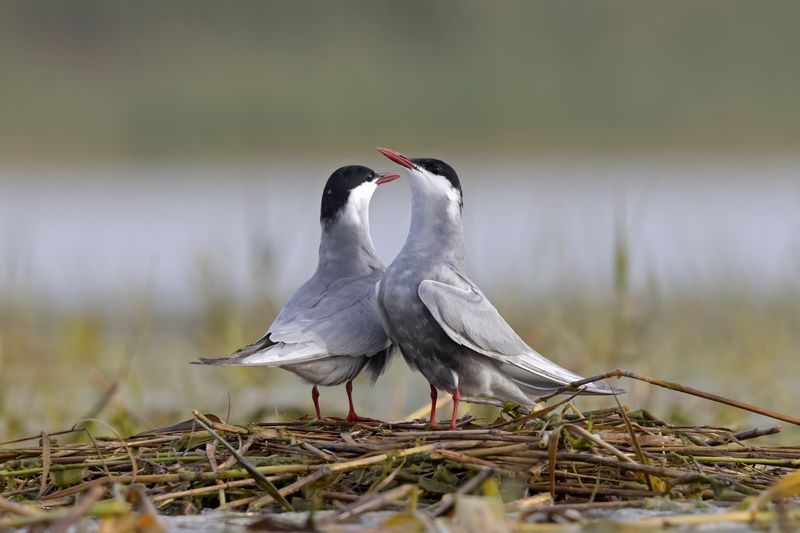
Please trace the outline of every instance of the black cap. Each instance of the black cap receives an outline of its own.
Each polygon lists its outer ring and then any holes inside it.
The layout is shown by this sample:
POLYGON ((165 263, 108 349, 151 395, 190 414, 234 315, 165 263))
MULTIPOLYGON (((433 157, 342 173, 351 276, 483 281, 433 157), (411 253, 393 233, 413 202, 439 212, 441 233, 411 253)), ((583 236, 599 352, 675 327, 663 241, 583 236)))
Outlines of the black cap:
POLYGON ((380 176, 370 168, 359 165, 352 165, 342 167, 333 172, 327 181, 322 195, 320 221, 325 224, 332 222, 347 202, 351 191, 365 182, 376 180, 380 176))
POLYGON ((459 203, 463 208, 463 193, 457 173, 450 165, 440 160, 432 158, 417 158, 410 160, 415 164, 433 174, 446 178, 450 183, 459 193, 459 203))

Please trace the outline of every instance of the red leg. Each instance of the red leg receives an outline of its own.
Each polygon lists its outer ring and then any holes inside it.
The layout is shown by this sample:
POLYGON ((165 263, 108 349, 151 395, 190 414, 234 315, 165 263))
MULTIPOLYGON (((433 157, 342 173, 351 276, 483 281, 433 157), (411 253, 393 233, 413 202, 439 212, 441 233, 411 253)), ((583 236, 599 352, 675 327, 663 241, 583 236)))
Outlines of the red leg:
POLYGON ((453 400, 453 408, 450 426, 450 430, 457 430, 456 424, 458 411, 458 407, 460 400, 460 391, 458 387, 456 387, 455 391, 452 398, 453 400))
POLYGON ((430 388, 431 408, 429 422, 433 427, 438 427, 438 424, 436 420, 436 407, 438 395, 437 389, 431 384, 430 388))
POLYGON ((348 398, 349 406, 349 411, 348 415, 346 419, 347 422, 364 422, 373 421, 373 419, 361 417, 356 414, 352 398, 352 381, 348 381, 346 385, 346 390, 348 398))
POLYGON ((317 420, 322 420, 322 418, 318 400, 319 396, 319 393, 316 385, 314 385, 312 389, 312 399, 314 404, 316 415, 317 420))

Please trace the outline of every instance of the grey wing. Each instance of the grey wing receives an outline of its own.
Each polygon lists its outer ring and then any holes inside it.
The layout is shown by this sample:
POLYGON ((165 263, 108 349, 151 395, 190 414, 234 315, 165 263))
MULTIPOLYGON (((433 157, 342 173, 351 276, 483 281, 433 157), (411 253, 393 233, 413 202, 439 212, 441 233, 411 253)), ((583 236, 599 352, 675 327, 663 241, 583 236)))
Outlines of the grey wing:
POLYGON ((247 355, 245 364, 265 365, 292 364, 312 361, 331 356, 371 356, 387 348, 389 343, 380 321, 374 296, 374 287, 379 277, 379 273, 373 275, 345 278, 323 286, 312 279, 292 296, 268 330, 267 335, 273 344, 260 351, 247 355))
MULTIPOLYGON (((432 280, 423 280, 418 287, 418 295, 439 325, 453 341, 470 349, 505 364, 504 369, 515 382, 540 389, 569 384, 583 378, 563 368, 542 356, 525 343, 514 331, 485 296, 474 285, 464 289, 448 284, 432 280)), ((612 393, 611 389, 603 384, 594 384, 587 387, 592 393, 612 393)))
POLYGON ((377 271, 367 276, 343 278, 327 286, 319 297, 310 298, 304 295, 293 296, 270 327, 268 333, 273 341, 286 343, 313 342, 325 347, 330 355, 371 355, 388 347, 389 343, 380 321, 375 296, 375 288, 381 273, 377 271))

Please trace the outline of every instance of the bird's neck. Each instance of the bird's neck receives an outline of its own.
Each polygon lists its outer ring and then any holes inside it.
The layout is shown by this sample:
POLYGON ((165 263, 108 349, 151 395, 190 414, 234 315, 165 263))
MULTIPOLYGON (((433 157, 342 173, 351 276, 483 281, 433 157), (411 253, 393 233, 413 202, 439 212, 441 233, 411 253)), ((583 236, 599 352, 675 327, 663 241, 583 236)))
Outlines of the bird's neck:
POLYGON ((458 267, 464 267, 464 240, 460 206, 447 197, 425 188, 412 186, 412 209, 410 229, 403 251, 409 254, 422 254, 441 261, 446 261, 458 267))
POLYGON ((330 269, 335 271, 339 276, 356 275, 366 275, 377 269, 383 269, 383 265, 376 252, 370 235, 368 219, 356 220, 341 217, 332 223, 323 224, 319 250, 318 271, 330 269))

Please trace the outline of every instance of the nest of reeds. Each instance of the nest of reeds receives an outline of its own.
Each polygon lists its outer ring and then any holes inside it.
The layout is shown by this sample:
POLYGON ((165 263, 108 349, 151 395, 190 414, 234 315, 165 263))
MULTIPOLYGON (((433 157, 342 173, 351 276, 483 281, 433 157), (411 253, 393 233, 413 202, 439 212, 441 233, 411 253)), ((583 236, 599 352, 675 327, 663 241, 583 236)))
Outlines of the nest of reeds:
POLYGON ((187 422, 126 438, 92 437, 85 429, 2 443, 0 450, 0 529, 45 521, 65 520, 79 508, 93 515, 130 513, 132 508, 148 514, 193 514, 205 509, 272 512, 291 511, 325 511, 316 527, 345 521, 371 511, 410 508, 431 518, 448 514, 460 496, 476 493, 498 493, 521 525, 531 513, 557 514, 567 509, 595 509, 642 506, 655 497, 692 501, 737 502, 768 493, 781 479, 800 468, 800 447, 750 446, 750 439, 780 432, 779 426, 737 432, 721 427, 672 425, 643 410, 629 412, 619 407, 581 413, 567 400, 543 410, 525 414, 510 408, 491 424, 478 426, 471 415, 461 419, 457 431, 435 429, 421 421, 348 423, 338 419, 235 425, 196 412, 187 422))

